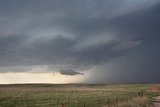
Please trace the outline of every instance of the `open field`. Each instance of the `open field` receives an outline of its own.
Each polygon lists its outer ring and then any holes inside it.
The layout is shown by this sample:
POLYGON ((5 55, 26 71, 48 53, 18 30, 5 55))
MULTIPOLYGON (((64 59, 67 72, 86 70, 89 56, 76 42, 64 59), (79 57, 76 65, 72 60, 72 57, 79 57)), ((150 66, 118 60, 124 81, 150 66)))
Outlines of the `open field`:
MULTIPOLYGON (((13 85, 0 85, 0 107, 107 107, 118 106, 123 107, 123 104, 127 104, 129 102, 133 102, 135 105, 135 102, 140 101, 145 103, 141 104, 140 102, 140 106, 135 106, 138 107, 148 107, 152 105, 151 102, 152 98, 156 96, 159 96, 160 94, 157 90, 153 89, 153 90, 149 88, 151 87, 155 87, 159 90, 160 84, 117 84, 113 85, 95 84, 69 84, 63 85, 43 84, 17 84, 13 85)), ((128 107, 130 106, 125 106, 128 107)))

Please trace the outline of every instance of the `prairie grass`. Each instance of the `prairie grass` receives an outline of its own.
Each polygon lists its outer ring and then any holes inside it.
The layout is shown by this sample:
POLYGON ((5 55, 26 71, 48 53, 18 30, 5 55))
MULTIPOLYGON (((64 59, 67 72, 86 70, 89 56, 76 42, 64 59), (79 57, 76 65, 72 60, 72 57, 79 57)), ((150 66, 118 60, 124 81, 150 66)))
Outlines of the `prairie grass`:
MULTIPOLYGON (((127 101, 120 102, 115 106, 116 105, 112 106, 110 107, 152 107, 152 103, 151 103, 150 99, 149 99, 146 97, 136 97, 132 99, 127 101)), ((105 106, 103 107, 107 107, 109 106, 105 106)))
MULTIPOLYGON (((107 105, 109 99, 110 106, 115 105, 117 99, 118 101, 118 106, 123 107, 141 107, 139 106, 124 106, 128 104, 133 105, 134 105, 136 101, 140 101, 142 103, 137 103, 142 106, 144 101, 148 102, 152 97, 159 95, 159 93, 155 93, 147 92, 148 87, 152 86, 153 84, 117 84, 113 85, 95 84, 69 84, 65 85, 43 84, 22 84, 20 85, 0 85, 0 107, 30 107, 62 107, 63 103, 65 107, 97 107, 105 105, 107 105), (146 92, 144 94, 145 97, 143 99, 138 97, 137 99, 138 93, 142 91, 146 92)), ((159 84, 155 84, 158 88, 160 85, 159 84)), ((148 106, 144 106, 142 107, 146 107, 148 106)), ((144 103, 147 104, 149 103, 144 103)))

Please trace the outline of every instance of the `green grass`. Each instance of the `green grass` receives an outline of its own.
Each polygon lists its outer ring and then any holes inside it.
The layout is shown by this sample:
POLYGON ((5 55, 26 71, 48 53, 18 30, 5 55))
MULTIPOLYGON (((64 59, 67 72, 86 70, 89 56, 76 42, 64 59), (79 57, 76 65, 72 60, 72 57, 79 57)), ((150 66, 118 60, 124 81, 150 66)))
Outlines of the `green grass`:
MULTIPOLYGON (((65 85, 41 84, 17 84, 13 85, 0 85, 0 107, 63 107, 61 106, 68 107, 85 107, 96 107, 106 105, 108 104, 108 99, 110 104, 110 105, 114 105, 118 102, 122 102, 131 100, 136 97, 139 96, 137 92, 144 91, 144 96, 149 99, 153 97, 158 95, 160 93, 156 93, 146 92, 146 91, 149 87, 153 85, 153 84, 118 84, 113 85, 95 84, 69 84, 65 85)), ((160 85, 158 84, 154 84, 158 87, 160 87, 160 85)))

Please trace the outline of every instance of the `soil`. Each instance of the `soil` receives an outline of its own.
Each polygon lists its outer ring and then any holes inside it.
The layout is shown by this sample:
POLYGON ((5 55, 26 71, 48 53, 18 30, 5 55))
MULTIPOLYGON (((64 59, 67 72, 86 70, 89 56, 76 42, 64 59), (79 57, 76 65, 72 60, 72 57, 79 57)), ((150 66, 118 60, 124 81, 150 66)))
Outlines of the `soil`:
POLYGON ((155 86, 150 86, 147 91, 148 92, 160 92, 160 88, 155 86))

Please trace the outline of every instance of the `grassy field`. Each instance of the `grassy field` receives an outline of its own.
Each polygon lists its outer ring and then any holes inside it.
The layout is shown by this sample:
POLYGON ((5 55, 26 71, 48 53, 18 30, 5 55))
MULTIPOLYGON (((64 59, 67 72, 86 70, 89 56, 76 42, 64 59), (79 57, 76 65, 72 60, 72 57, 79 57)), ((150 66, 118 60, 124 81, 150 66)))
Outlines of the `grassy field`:
POLYGON ((110 107, 115 106, 120 107, 124 107, 125 103, 127 106, 125 107, 130 107, 130 106, 126 104, 136 104, 135 101, 138 105, 133 107, 146 107, 151 105, 151 99, 155 96, 156 96, 160 95, 160 92, 148 91, 150 87, 155 86, 159 88, 160 86, 159 84, 117 84, 113 85, 95 84, 68 84, 64 85, 42 84, 17 84, 13 85, 0 85, 0 107, 110 107), (138 103, 137 101, 139 101, 142 103, 138 103))

